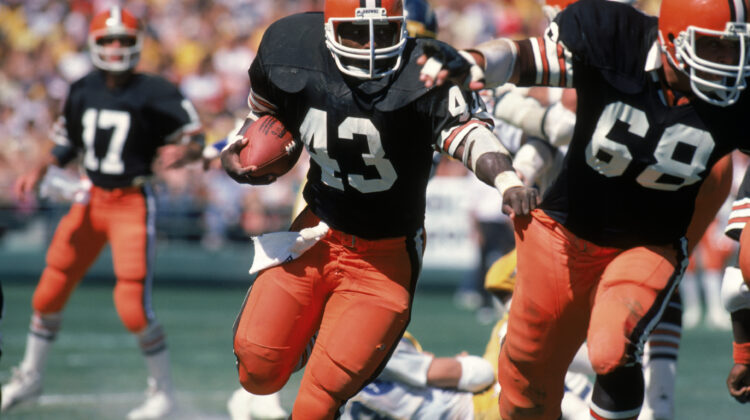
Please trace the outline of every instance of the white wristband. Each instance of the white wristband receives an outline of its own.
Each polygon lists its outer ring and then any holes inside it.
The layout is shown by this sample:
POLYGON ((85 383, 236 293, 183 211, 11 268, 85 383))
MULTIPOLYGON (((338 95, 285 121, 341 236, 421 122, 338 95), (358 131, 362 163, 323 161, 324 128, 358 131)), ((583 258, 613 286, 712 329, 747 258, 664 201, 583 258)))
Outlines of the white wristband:
POLYGON ((472 355, 466 356, 458 356, 456 359, 460 362, 462 373, 456 388, 460 391, 471 392, 475 393, 484 390, 496 381, 493 367, 488 361, 480 357, 472 355))
POLYGON ((511 170, 500 172, 495 178, 494 183, 495 187, 497 188, 503 198, 506 190, 516 187, 522 187, 525 185, 523 183, 515 172, 511 170))

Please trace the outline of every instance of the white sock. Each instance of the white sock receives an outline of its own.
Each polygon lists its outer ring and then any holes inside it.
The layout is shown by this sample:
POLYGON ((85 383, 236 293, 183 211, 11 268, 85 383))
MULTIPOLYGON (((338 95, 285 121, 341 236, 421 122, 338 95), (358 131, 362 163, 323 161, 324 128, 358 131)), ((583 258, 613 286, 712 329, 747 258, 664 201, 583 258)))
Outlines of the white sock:
POLYGON ((47 314, 43 315, 35 311, 31 316, 30 327, 30 331, 27 336, 27 342, 23 359, 20 365, 20 370, 28 372, 35 372, 41 375, 43 373, 48 355, 54 341, 60 329, 62 317, 60 313, 47 314))
POLYGON ((664 419, 670 419, 674 418, 674 399, 676 372, 676 360, 663 358, 649 360, 644 367, 645 395, 642 412, 645 414, 653 414, 653 418, 664 419))
POLYGON ((712 313, 716 312, 721 313, 725 312, 721 299, 720 289, 721 290, 722 273, 715 270, 707 270, 703 272, 702 278, 702 282, 706 303, 706 312, 712 313))
POLYGON ((42 376, 45 367, 48 354, 53 342, 53 341, 29 333, 27 336, 27 341, 23 360, 20 364, 20 370, 27 372, 35 372, 42 376))
POLYGON ((693 327, 700 321, 701 307, 701 299, 699 285, 697 278, 694 272, 686 272, 683 277, 680 284, 680 291, 683 308, 683 321, 687 321, 687 325, 683 325, 687 328, 693 327), (693 318, 686 320, 687 317, 693 318))
POLYGON ((168 392, 172 392, 172 382, 171 378, 169 352, 165 349, 155 354, 145 356, 149 377, 155 381, 156 388, 168 392))

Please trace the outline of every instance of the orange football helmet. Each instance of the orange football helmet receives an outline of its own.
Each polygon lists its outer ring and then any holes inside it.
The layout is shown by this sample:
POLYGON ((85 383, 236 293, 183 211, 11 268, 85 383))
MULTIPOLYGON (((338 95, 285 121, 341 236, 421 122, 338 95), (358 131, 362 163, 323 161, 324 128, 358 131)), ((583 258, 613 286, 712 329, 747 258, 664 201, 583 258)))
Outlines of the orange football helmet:
POLYGON ((746 78, 750 73, 750 56, 748 52, 750 35, 749 26, 750 5, 748 0, 662 0, 659 16, 659 37, 662 51, 673 66, 689 76, 692 91, 702 100, 718 106, 727 106, 737 101, 741 92, 746 86, 746 78), (700 42, 705 37, 722 44, 714 44, 700 51, 696 46, 696 41, 700 42), (717 56, 716 52, 719 45, 730 46, 731 55, 717 56))
POLYGON ((556 7, 559 11, 563 10, 568 6, 573 3, 574 3, 579 0, 542 0, 542 3, 548 6, 556 7))
POLYGON ((132 14, 117 5, 95 15, 91 22, 89 30, 88 43, 93 64, 98 68, 106 71, 121 72, 129 70, 135 67, 140 57, 143 38, 140 23, 132 14), (108 45, 112 39, 120 39, 120 46, 108 45))
POLYGON ((402 0, 326 0, 324 12, 326 45, 332 53, 337 66, 342 73, 356 78, 367 79, 381 78, 394 72, 401 66, 401 57, 406 41, 407 35, 402 0), (369 31, 368 36, 363 37, 365 41, 369 39, 369 46, 362 48, 355 48, 343 45, 340 30, 343 24, 349 23, 369 31), (376 45, 376 28, 391 24, 395 25, 393 39, 386 46, 376 45))

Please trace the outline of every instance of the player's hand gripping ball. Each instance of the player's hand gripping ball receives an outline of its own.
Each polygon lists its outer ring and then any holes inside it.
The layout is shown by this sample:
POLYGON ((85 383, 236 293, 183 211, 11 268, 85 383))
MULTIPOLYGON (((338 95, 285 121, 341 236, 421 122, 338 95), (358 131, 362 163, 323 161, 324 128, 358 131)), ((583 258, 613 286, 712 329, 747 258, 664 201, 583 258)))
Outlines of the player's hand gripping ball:
POLYGON ((292 135, 276 117, 267 114, 262 116, 246 129, 243 137, 249 141, 240 152, 239 158, 243 167, 256 167, 250 174, 253 177, 273 176, 278 177, 283 175, 293 168, 300 155, 302 145, 294 139, 292 135))

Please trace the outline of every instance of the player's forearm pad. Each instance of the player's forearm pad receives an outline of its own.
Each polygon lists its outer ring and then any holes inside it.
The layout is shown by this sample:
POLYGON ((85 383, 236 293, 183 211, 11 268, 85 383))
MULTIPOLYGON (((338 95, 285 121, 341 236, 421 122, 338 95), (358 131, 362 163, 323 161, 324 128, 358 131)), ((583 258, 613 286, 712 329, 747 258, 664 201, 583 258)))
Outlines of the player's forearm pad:
POLYGON ((465 356, 458 356, 457 359, 461 365, 462 371, 458 384, 458 390, 475 393, 483 390, 495 383, 496 380, 493 367, 488 361, 480 357, 471 355, 465 356))
POLYGON ((509 152, 502 144, 498 138, 486 126, 478 125, 470 131, 467 136, 462 160, 465 165, 474 172, 476 172, 476 166, 477 162, 481 156, 487 153, 500 153, 510 156, 509 152))
POLYGON ((488 88, 499 86, 507 82, 512 75, 517 55, 517 51, 515 42, 509 39, 503 38, 500 38, 485 42, 472 49, 479 52, 484 56, 485 62, 484 76, 485 78, 485 87, 488 88))
POLYGON ((722 283, 721 294, 722 301, 727 311, 732 312, 743 309, 750 309, 750 289, 745 281, 739 268, 735 267, 726 267, 722 283))

